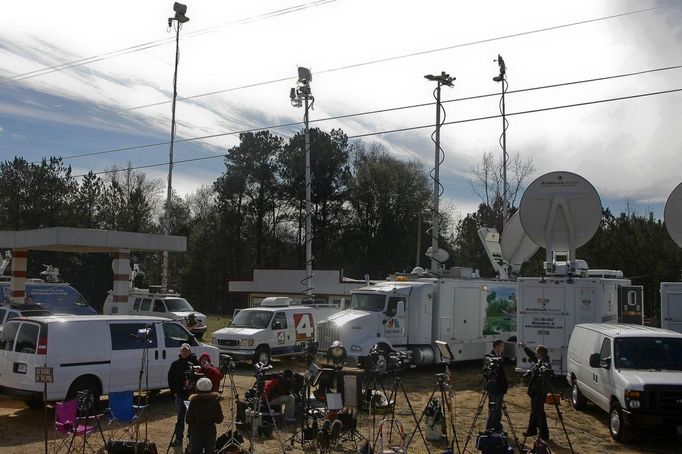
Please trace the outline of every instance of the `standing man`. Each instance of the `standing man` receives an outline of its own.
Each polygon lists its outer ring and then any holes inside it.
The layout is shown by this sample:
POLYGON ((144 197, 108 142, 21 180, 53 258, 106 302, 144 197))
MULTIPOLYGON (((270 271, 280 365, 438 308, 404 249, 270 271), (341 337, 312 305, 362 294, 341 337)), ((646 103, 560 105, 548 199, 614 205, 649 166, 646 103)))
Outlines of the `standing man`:
POLYGON ((192 367, 199 365, 196 356, 191 352, 191 348, 189 344, 183 343, 180 348, 179 358, 172 363, 168 373, 168 382, 171 393, 175 396, 175 404, 177 419, 174 434, 174 439, 171 443, 171 446, 182 446, 183 442, 186 409, 184 401, 189 399, 191 383, 188 382, 192 374, 192 367))
POLYGON ((504 367, 502 354, 504 353, 505 345, 503 340, 498 339, 493 342, 493 348, 491 352, 484 357, 484 376, 486 380, 486 391, 488 392, 489 406, 488 404, 489 413, 485 429, 497 432, 502 432, 503 428, 501 423, 503 402, 504 396, 508 390, 508 381, 504 367))
POLYGON ((205 377, 198 380, 197 385, 197 394, 190 396, 190 403, 186 415, 186 421, 188 425, 188 431, 190 439, 190 454, 213 454, 215 450, 216 436, 216 424, 223 422, 223 415, 218 394, 211 391, 213 385, 210 379, 205 377))
POLYGON ((544 406, 549 389, 549 384, 547 381, 553 376, 553 372, 547 349, 544 345, 537 346, 534 352, 523 344, 521 344, 525 353, 533 364, 526 374, 531 376, 527 391, 531 401, 531 411, 527 431, 523 433, 525 437, 532 437, 538 435, 538 427, 540 438, 546 441, 549 441, 549 434, 544 406))

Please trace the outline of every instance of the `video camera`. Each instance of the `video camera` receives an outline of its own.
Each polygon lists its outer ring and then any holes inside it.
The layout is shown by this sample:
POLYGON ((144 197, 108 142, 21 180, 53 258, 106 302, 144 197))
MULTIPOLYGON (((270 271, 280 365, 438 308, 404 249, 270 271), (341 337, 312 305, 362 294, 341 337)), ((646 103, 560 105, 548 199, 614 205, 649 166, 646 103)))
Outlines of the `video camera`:
POLYGON ((540 362, 539 360, 535 369, 538 376, 542 378, 551 378, 553 375, 553 369, 551 363, 547 361, 543 361, 541 360, 540 362))
POLYGON ((232 372, 236 365, 231 356, 224 354, 220 354, 219 363, 219 368, 222 374, 226 375, 232 372))
POLYGON ((387 351, 378 345, 376 345, 369 350, 364 367, 367 371, 378 374, 390 373, 405 369, 409 364, 410 360, 408 352, 398 351, 387 351))
POLYGON ((183 372, 182 383, 184 390, 190 393, 194 393, 196 390, 196 386, 199 379, 203 377, 203 374, 200 373, 200 366, 192 366, 183 372))
POLYGON ((484 358, 483 369, 483 373, 484 377, 487 381, 491 382, 496 380, 499 372, 500 367, 503 367, 503 358, 495 356, 487 356, 484 358))

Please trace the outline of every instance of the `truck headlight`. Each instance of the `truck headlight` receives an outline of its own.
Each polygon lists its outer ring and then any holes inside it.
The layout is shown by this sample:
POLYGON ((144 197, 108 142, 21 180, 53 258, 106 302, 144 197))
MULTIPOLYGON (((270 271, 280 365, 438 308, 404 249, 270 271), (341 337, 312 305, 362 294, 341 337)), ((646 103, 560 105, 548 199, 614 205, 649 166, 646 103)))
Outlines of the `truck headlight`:
POLYGON ((351 345, 350 350, 353 352, 360 352, 362 351, 362 347, 357 345, 351 345))
POLYGON ((216 337, 212 337, 211 340, 211 345, 215 346, 219 346, 218 341, 216 337))
POLYGON ((242 347, 249 347, 253 346, 254 342, 254 340, 252 339, 241 339, 239 342, 239 346, 242 347))
POLYGON ((639 409, 640 407, 640 401, 638 400, 630 400, 629 403, 629 407, 633 409, 639 409))

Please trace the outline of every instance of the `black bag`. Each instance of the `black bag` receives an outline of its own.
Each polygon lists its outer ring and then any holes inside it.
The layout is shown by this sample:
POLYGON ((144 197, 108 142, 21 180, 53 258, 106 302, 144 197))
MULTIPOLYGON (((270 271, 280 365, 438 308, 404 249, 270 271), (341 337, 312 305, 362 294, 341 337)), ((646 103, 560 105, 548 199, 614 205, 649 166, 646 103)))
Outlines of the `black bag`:
POLYGON ((135 442, 126 440, 111 440, 107 442, 106 447, 107 452, 111 454, 158 454, 156 446, 154 443, 137 442, 137 450, 135 442))
POLYGON ((530 452, 532 454, 551 454, 551 450, 547 442, 546 442, 540 438, 538 438, 534 444, 534 445, 530 452))
POLYGON ((482 454, 506 454, 513 453, 513 448, 508 445, 506 433, 502 432, 502 433, 487 431, 481 432, 477 438, 476 447, 482 454))

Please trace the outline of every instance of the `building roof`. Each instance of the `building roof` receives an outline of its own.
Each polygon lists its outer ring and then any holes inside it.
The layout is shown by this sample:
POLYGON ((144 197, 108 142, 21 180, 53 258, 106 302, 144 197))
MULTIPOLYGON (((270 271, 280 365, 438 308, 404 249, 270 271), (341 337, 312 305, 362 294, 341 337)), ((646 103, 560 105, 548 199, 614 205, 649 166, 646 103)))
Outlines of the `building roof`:
MULTIPOLYGON (((239 293, 289 294, 299 294, 306 288, 302 282, 306 276, 306 271, 301 269, 253 269, 251 280, 229 280, 229 291, 239 293)), ((341 270, 314 270, 313 284, 315 288, 314 293, 318 295, 350 295, 351 290, 365 285, 364 281, 344 278, 341 270)))

